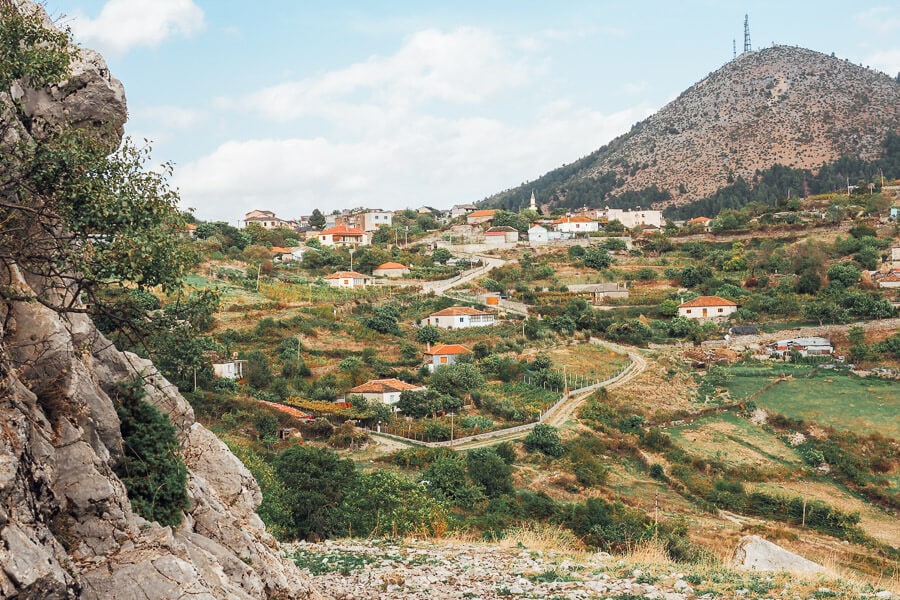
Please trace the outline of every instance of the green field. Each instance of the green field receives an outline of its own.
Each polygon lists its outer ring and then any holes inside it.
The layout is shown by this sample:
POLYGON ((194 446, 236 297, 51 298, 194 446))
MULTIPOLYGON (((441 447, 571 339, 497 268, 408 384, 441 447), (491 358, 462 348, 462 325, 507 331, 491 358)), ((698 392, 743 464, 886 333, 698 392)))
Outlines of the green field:
MULTIPOLYGON (((811 371, 810 367, 801 367, 790 371, 793 377, 777 382, 754 398, 756 406, 788 416, 862 434, 879 433, 900 440, 900 382, 886 380, 861 378, 828 370, 811 371)), ((766 376, 763 369, 731 369, 734 378, 727 384, 733 398, 745 398, 772 382, 786 369, 780 368, 766 376)))

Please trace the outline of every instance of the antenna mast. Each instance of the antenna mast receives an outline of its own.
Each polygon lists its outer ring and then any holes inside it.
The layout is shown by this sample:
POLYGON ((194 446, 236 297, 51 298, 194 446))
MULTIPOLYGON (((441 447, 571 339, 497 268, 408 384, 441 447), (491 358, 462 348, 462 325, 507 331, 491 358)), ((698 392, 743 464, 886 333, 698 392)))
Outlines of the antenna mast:
POLYGON ((749 52, 752 50, 751 45, 749 23, 749 18, 747 14, 745 14, 744 29, 744 52, 749 52))
POLYGON ((733 59, 736 58, 736 41, 737 40, 733 39, 733 59))

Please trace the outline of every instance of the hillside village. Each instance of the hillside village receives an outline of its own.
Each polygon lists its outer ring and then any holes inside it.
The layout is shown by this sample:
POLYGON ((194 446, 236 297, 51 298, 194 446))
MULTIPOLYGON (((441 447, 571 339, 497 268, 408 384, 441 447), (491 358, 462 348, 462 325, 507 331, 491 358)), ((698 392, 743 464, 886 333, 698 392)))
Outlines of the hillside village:
MULTIPOLYGON (((795 517, 761 508, 767 502, 786 503, 805 486, 850 485, 857 497, 842 529, 817 525, 787 546, 814 560, 838 549, 824 539, 858 539, 841 561, 890 563, 898 532, 884 524, 894 519, 895 440, 876 455, 888 463, 887 480, 846 473, 815 432, 829 431, 845 453, 895 436, 891 426, 867 425, 844 433, 844 420, 819 413, 834 379, 842 386, 866 385, 866 404, 893 413, 900 369, 897 277, 900 273, 897 185, 887 182, 883 188, 782 200, 774 204, 681 221, 663 218, 661 211, 587 208, 543 213, 534 195, 521 213, 462 204, 444 212, 427 207, 394 211, 356 209, 284 220, 262 209, 246 213, 242 229, 201 221, 188 231, 205 257, 195 289, 216 291, 226 308, 209 334, 219 350, 205 352, 202 360, 228 376, 196 385, 266 404, 238 404, 223 416, 213 393, 195 391, 198 411, 252 463, 278 448, 304 447, 307 460, 323 460, 317 447, 333 447, 345 461, 369 457, 435 483, 434 498, 447 503, 449 523, 419 523, 431 532, 457 522, 480 528, 528 514, 535 492, 558 511, 565 503, 600 498, 621 510, 649 510, 645 496, 628 491, 651 485, 663 495, 667 518, 694 523, 689 542, 725 555, 743 531, 769 531, 769 525, 748 526, 762 517, 777 527, 798 528, 795 517), (677 505, 686 500, 738 514, 733 522, 677 505), (791 397, 795 379, 809 378, 811 398, 793 406, 781 399, 791 397), (512 493, 518 508, 494 514, 496 500, 512 493), (251 428, 226 415, 257 413, 251 428), (477 474, 499 456, 494 475, 477 474), (225 247, 240 236, 246 240, 243 250, 225 247), (740 470, 742 483, 724 483, 740 470), (457 479, 442 479, 453 464, 457 479), (778 445, 777 458, 767 458, 772 444, 778 445), (778 492, 760 482, 776 480, 778 492)), ((328 536, 338 522, 292 535, 328 536)), ((819 511, 836 511, 823 486, 819 511)), ((618 546, 606 539, 598 547, 614 551, 618 546)))

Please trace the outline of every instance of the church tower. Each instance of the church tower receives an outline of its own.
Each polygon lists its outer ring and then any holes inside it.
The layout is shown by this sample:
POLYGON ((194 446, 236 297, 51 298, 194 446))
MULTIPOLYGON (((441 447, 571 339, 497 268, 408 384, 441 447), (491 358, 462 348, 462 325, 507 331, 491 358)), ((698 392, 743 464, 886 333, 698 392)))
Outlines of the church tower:
POLYGON ((537 212, 536 198, 535 197, 534 191, 532 191, 530 199, 529 210, 531 210, 537 212))

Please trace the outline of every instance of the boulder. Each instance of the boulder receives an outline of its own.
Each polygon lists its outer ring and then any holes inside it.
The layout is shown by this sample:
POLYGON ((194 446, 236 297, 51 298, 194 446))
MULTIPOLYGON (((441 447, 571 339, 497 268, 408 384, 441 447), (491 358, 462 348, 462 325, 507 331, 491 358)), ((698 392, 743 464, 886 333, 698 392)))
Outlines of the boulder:
POLYGON ((827 571, 824 567, 801 556, 785 549, 756 535, 742 537, 733 555, 732 563, 735 568, 745 570, 777 572, 784 571, 799 574, 812 574, 821 573, 827 571))

